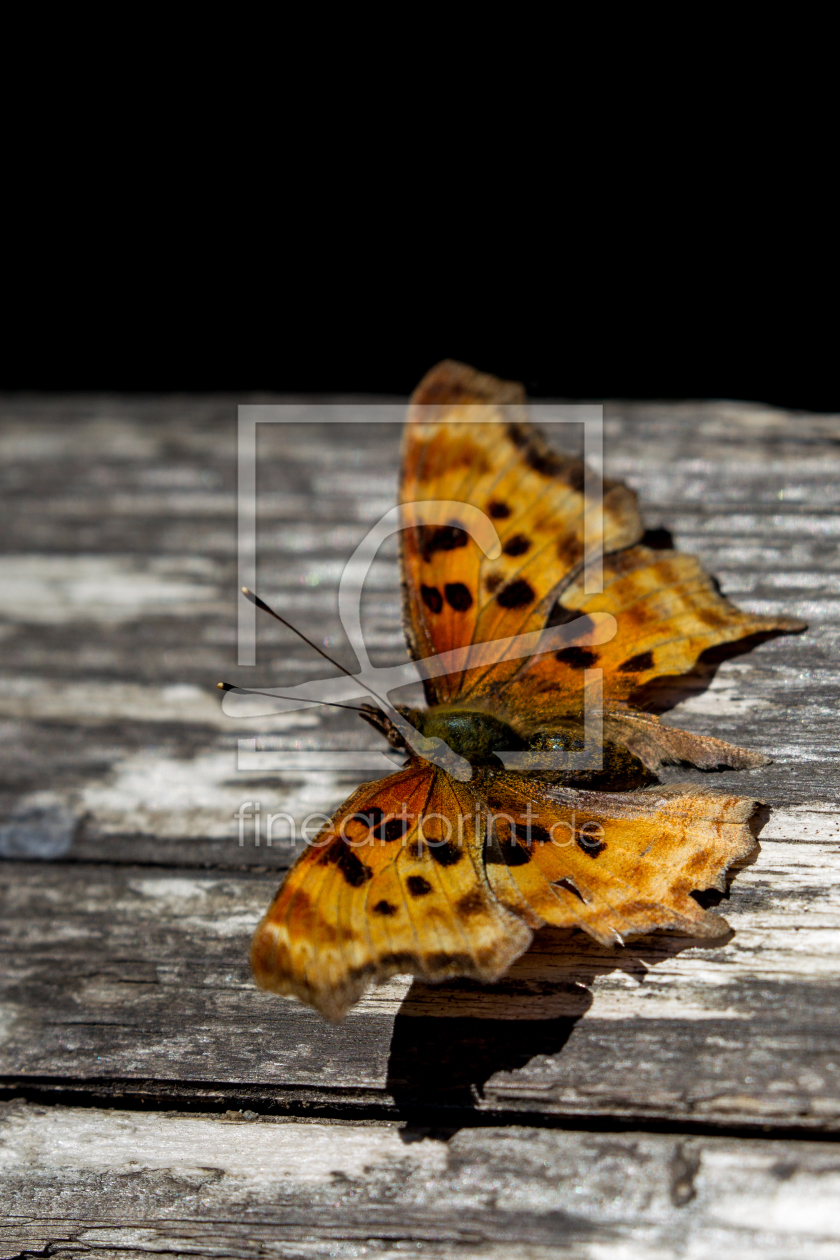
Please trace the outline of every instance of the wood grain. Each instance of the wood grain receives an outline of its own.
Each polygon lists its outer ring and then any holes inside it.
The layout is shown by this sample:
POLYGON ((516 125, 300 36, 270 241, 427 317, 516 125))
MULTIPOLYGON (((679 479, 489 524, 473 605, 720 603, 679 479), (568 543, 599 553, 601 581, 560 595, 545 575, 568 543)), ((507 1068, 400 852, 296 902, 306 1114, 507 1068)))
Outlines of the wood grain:
MULTIPOLYGON (((3 637, 0 712, 6 755, 0 777, 0 807, 24 816, 44 789, 54 794, 47 804, 72 818, 53 854, 77 860, 286 867, 290 856, 283 848, 238 850, 233 813, 243 799, 259 798, 264 811, 289 812, 300 821, 314 808, 333 809, 366 774, 326 768, 249 772, 236 769, 236 738, 255 735, 265 749, 378 748, 377 737, 349 714, 325 710, 236 725, 222 715, 214 688, 219 678, 277 686, 321 675, 323 662, 274 622, 260 624, 257 669, 236 668, 235 408, 232 400, 75 400, 6 401, 1 435, 3 497, 0 507, 0 632, 3 637)), ((802 615, 812 627, 803 637, 776 640, 698 675, 666 720, 762 749, 775 757, 774 765, 737 781, 779 805, 837 800, 836 618, 839 576, 836 420, 717 403, 666 407, 607 407, 606 470, 638 488, 649 526, 698 554, 731 594, 749 609, 802 615)), ((269 425, 260 451, 259 526, 261 589, 350 666, 353 659, 336 614, 340 568, 373 519, 393 501, 398 463, 398 425, 269 425)), ((394 552, 385 550, 372 575, 365 620, 368 641, 380 663, 404 660, 394 552)), ((0 840, 2 852, 21 857, 24 829, 0 840)))
POLYGON ((732 1256, 769 1260, 836 1257, 840 1246, 840 1165, 835 1148, 814 1143, 755 1140, 748 1144, 717 1138, 684 1138, 639 1132, 589 1134, 507 1127, 435 1135, 390 1124, 364 1125, 262 1121, 251 1112, 204 1118, 12 1105, 0 1112, 4 1156, 0 1180, 6 1211, 0 1229, 0 1255, 108 1256, 161 1254, 212 1256, 355 1257, 362 1255, 445 1257, 571 1256, 583 1260, 732 1256))
MULTIPOLYGON (((699 1119, 709 1124, 778 1125, 840 1131, 840 1063, 836 1051, 836 1012, 840 998, 840 857, 835 819, 821 814, 825 839, 766 840, 756 861, 738 875, 725 908, 734 935, 717 947, 663 935, 607 950, 578 933, 543 931, 503 983, 485 987, 458 981, 434 988, 402 978, 371 992, 342 1025, 329 1027, 313 1011, 255 990, 247 966, 248 938, 274 888, 269 876, 53 864, 34 868, 10 862, 1 869, 6 914, 0 1071, 9 1077, 156 1078, 336 1091, 346 1106, 459 1108, 544 1114, 699 1119)), ((776 820, 776 832, 800 830, 776 820)))
MULTIPOLYGON (((295 818, 333 809, 366 776, 324 753, 378 748, 376 736, 349 714, 324 710, 234 724, 219 709, 216 680, 278 686, 321 676, 323 663, 275 623, 259 624, 257 668, 236 667, 236 404, 247 398, 30 398, 0 399, 0 841, 3 929, 0 957, 0 1064, 4 1093, 53 1100, 49 1108, 15 1103, 4 1117, 2 1255, 48 1254, 395 1255, 646 1257, 840 1255, 835 1148, 804 1139, 840 1132, 840 807, 835 766, 840 739, 837 611, 840 606, 840 420, 732 403, 609 404, 605 411, 605 471, 638 489, 651 539, 694 552, 744 609, 804 617, 809 631, 703 667, 647 698, 668 722, 769 752, 773 766, 714 776, 673 768, 663 778, 733 786, 770 804, 756 861, 738 873, 721 908, 735 933, 715 948, 664 935, 607 951, 576 935, 543 932, 503 985, 427 987, 399 978, 367 997, 340 1028, 326 1026, 309 1010, 256 991, 246 969, 246 940, 296 849, 238 837, 233 814, 244 800, 295 818), (113 1113, 61 1104, 99 1097, 134 1107, 190 1107, 197 1115, 113 1113), (457 1132, 446 1141, 398 1126, 425 1121, 457 1132), (256 739, 253 758, 236 760, 240 738, 256 739), (274 768, 284 748, 299 755, 293 770, 274 768), (211 1117, 231 1105, 263 1119, 211 1117), (314 1161, 310 1180, 296 1165, 301 1150, 314 1161)), ((259 443, 258 534, 261 591, 350 668, 355 662, 336 613, 340 569, 368 528, 393 503, 399 455, 399 425, 267 425, 259 443)), ((394 549, 382 548, 363 607, 367 641, 378 664, 404 661, 394 549)))

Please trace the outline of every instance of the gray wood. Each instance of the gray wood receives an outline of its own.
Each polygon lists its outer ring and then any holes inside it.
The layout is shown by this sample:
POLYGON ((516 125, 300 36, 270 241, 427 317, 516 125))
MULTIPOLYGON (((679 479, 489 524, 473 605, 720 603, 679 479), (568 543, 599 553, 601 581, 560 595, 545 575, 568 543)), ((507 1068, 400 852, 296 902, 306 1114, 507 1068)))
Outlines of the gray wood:
MULTIPOLYGON (((0 556, 0 729, 6 754, 0 774, 0 805, 17 825, 0 835, 0 852, 81 860, 285 868, 290 854, 281 847, 239 850, 232 815, 239 800, 259 798, 264 812, 289 810, 299 821, 314 808, 333 809, 366 774, 324 768, 255 774, 236 770, 236 737, 254 735, 273 746, 377 748, 377 736, 351 715, 325 709, 285 722, 235 723, 220 713, 216 680, 277 685, 320 676, 324 663, 275 622, 260 622, 257 669, 235 666, 236 572, 234 399, 9 399, 2 405, 0 556), (52 831, 44 839, 40 809, 52 810, 52 831)), ((780 805, 836 799, 838 550, 838 421, 733 404, 611 405, 606 408, 606 470, 638 488, 650 528, 671 530, 680 547, 697 552, 729 593, 748 608, 802 615, 811 625, 805 636, 773 640, 694 679, 695 695, 668 712, 667 720, 767 751, 776 761, 765 771, 719 777, 780 805)), ((337 616, 336 593, 340 568, 371 522, 393 501, 400 443, 397 425, 266 426, 260 447, 260 587, 308 632, 353 665, 337 616)), ((404 660, 394 552, 386 549, 372 576, 365 614, 369 641, 379 662, 404 660)), ((700 778, 691 771, 669 771, 666 778, 700 778)))
POLYGON ((270 1121, 246 1112, 203 1118, 11 1105, 0 1112, 3 1158, 0 1189, 5 1210, 0 1230, 0 1256, 155 1255, 337 1257, 418 1255, 432 1257, 573 1256, 581 1260, 737 1256, 766 1260, 790 1260, 791 1255, 827 1260, 840 1255, 840 1162, 836 1148, 818 1143, 667 1136, 641 1132, 589 1134, 513 1127, 431 1134, 387 1124, 362 1126, 270 1121))
MULTIPOLYGON (((428 987, 399 978, 367 996, 341 1027, 254 989, 247 970, 247 939, 295 849, 238 842, 232 814, 245 799, 295 818, 333 809, 367 773, 328 766, 323 750, 377 749, 377 736, 347 713, 325 711, 243 724, 223 717, 216 680, 279 686, 323 675, 323 663, 273 622, 260 622, 257 669, 236 667, 236 404, 247 398, 14 398, 0 399, 0 858, 4 931, 0 948, 0 1090, 52 1101, 50 1108, 14 1104, 5 1121, 2 1253, 98 1254, 337 1255, 581 1255, 596 1260, 719 1254, 840 1256, 835 1148, 803 1140, 840 1131, 836 1011, 840 994, 840 811, 837 786, 840 421, 739 404, 607 405, 605 470, 639 490, 647 526, 695 553, 743 608, 806 618, 806 634, 773 640, 650 697, 669 722, 769 752, 775 764, 759 771, 711 776, 675 768, 663 777, 716 784, 765 798, 772 807, 756 861, 737 874, 723 908, 735 934, 714 946, 659 936, 607 951, 578 935, 544 932, 502 985, 428 987), (237 740, 246 735, 266 749, 311 750, 309 769, 237 769, 237 740), (295 1150, 321 1152, 313 1182, 270 1160, 280 1132, 295 1150), (78 1111, 63 1102, 99 1100, 120 1106, 190 1107, 198 1117, 78 1111), (448 1142, 393 1127, 405 1118, 459 1130, 448 1142), (363 1156, 359 1171, 346 1154, 335 1153, 350 1130, 363 1156), (234 1107, 262 1120, 215 1120, 209 1113, 234 1107), (322 1116, 317 1139, 297 1132, 305 1114, 322 1116), (385 1157, 364 1155, 368 1133, 383 1134, 385 1157), (646 1134, 603 1131, 643 1125, 646 1134)), ((336 611, 341 565, 395 496, 399 426, 295 426, 268 428, 259 441, 259 588, 317 641, 353 666, 336 611)), ((377 664, 403 661, 395 551, 384 547, 363 605, 367 638, 377 664)))
MULTIPOLYGON (((0 866, 6 919, 0 977, 3 988, 0 1071, 9 1077, 187 1081, 263 1087, 261 1106, 271 1102, 271 1088, 291 1090, 299 1105, 323 1105, 327 1089, 333 1105, 387 1112, 397 1108, 657 1119, 713 1125, 779 1126, 835 1132, 840 1128, 840 1076, 836 1013, 840 999, 840 858, 836 820, 829 815, 795 816, 794 828, 823 838, 764 841, 760 855, 735 880, 725 910, 734 934, 716 945, 659 935, 607 950, 581 934, 545 930, 502 983, 484 988, 464 981, 433 988, 401 977, 370 993, 340 1026, 330 1026, 308 1008, 255 990, 246 962, 249 937, 276 882, 269 875, 64 864, 0 866)), ((777 819, 767 831, 788 831, 777 819)))

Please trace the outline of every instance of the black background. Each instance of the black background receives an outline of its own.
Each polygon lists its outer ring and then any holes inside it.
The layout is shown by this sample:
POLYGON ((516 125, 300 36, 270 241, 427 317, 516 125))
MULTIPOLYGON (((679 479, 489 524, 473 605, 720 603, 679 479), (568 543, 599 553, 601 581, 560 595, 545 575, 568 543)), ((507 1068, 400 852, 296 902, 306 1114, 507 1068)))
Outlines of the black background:
POLYGON ((483 317, 451 322, 432 311, 412 321, 396 309, 390 321, 372 312, 336 307, 319 312, 298 310, 294 319, 259 308, 235 318, 226 299, 206 306, 179 300, 174 311, 141 301, 130 308, 109 305, 109 314, 61 302, 25 322, 8 341, 0 385, 4 390, 293 392, 407 394, 431 364, 450 356, 507 378, 525 381, 531 396, 597 400, 613 398, 736 398, 795 408, 840 412, 840 391, 826 329, 816 321, 769 320, 757 310, 744 312, 742 324, 710 308, 665 320, 628 303, 620 313, 587 311, 585 316, 532 318, 510 328, 503 319, 489 326, 483 317))
POLYGON ((246 216, 170 215, 165 206, 143 215, 58 218, 23 225, 5 260, 5 318, 0 389, 14 391, 300 393, 406 395, 434 362, 449 356, 526 385, 532 397, 599 400, 616 399, 733 398, 802 409, 840 412, 833 271, 822 242, 796 227, 773 239, 760 224, 749 235, 705 238, 688 222, 683 235, 634 234, 632 223, 606 244, 597 224, 582 236, 573 224, 535 228, 532 240, 521 219, 508 230, 472 237, 463 223, 451 241, 418 233, 417 218, 394 236, 396 223, 336 228, 327 221, 248 224, 246 216))
POLYGON ((32 43, 10 44, 9 77, 20 62, 25 90, 11 97, 6 149, 0 296, 0 390, 301 392, 406 395, 430 366, 446 355, 525 383, 533 396, 575 399, 724 397, 840 413, 836 349, 837 236, 833 174, 833 42, 815 21, 734 25, 692 20, 689 41, 630 19, 553 39, 528 20, 522 31, 480 24, 451 45, 434 23, 419 23, 393 57, 347 55, 348 28, 316 18, 313 42, 298 44, 286 28, 276 40, 258 27, 137 23, 112 57, 80 35, 76 18, 44 24, 36 14, 32 43))

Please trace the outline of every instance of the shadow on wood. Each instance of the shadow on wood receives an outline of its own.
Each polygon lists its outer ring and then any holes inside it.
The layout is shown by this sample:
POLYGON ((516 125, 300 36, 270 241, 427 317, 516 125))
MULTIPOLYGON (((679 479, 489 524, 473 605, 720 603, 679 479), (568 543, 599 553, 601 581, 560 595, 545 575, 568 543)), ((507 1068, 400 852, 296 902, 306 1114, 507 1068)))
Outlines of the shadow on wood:
MULTIPOLYGON (((473 1109, 481 1103, 485 1083, 497 1073, 524 1070, 533 1058, 561 1056, 580 1019, 593 1004, 592 983, 597 977, 621 970, 643 985, 648 970, 692 947, 707 949, 722 946, 732 938, 732 932, 713 941, 666 935, 644 937, 625 947, 603 947, 579 930, 564 931, 547 928, 537 933, 531 949, 516 962, 503 980, 492 986, 470 981, 450 981, 436 986, 415 980, 395 1018, 388 1064, 386 1089, 407 1117, 414 1117, 431 1106, 439 1117, 441 1107, 459 1111, 473 1109)), ((616 1022, 616 1036, 621 1034, 621 1023, 616 1022)))
POLYGON ((632 707, 660 716, 683 702, 705 693, 715 679, 719 666, 724 662, 751 653, 761 644, 782 637, 792 631, 769 631, 754 634, 739 640, 719 645, 702 653, 691 671, 680 675, 665 675, 655 679, 641 687, 629 698, 632 707))

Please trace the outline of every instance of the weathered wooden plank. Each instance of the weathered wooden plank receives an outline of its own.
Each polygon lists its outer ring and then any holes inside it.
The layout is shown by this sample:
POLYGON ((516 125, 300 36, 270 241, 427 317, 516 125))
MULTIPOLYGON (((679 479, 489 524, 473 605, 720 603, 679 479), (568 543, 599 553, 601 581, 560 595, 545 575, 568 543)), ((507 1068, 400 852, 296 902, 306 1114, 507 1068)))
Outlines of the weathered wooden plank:
MULTIPOLYGON (((235 724, 221 714, 213 688, 218 678, 277 685, 319 675, 322 663, 273 622, 261 625, 258 670, 237 670, 235 658, 235 399, 4 399, 0 447, 4 496, 0 510, 0 604, 4 664, 0 685, 0 730, 7 755, 0 771, 0 806, 11 821, 0 835, 0 852, 9 855, 188 865, 286 865, 284 849, 238 846, 233 814, 243 800, 259 798, 264 812, 290 812, 299 824, 312 809, 332 809, 367 773, 328 768, 249 772, 236 767, 236 736, 259 734, 270 748, 376 748, 376 737, 349 715, 324 712, 235 724)), ((750 609, 800 614, 812 622, 808 634, 763 645, 703 678, 666 720, 767 750, 777 761, 765 771, 723 778, 780 805, 837 799, 837 609, 840 454, 837 417, 794 416, 757 406, 689 403, 664 406, 611 404, 606 411, 606 470, 638 488, 650 527, 671 530, 680 546, 698 553, 731 593, 750 609)), ((398 425, 265 426, 260 449, 259 551, 266 588, 306 630, 353 664, 337 617, 336 588, 341 567, 370 522, 392 502, 398 462, 398 425)), ((375 570, 367 620, 370 641, 384 661, 403 659, 394 551, 375 570)))
MULTIPOLYGON (((275 881, 258 868, 286 866, 291 848, 239 843, 232 814, 245 799, 295 818, 334 807, 366 773, 328 768, 322 749, 375 748, 375 736, 349 715, 321 712, 233 725, 219 713, 216 679, 275 684, 319 676, 322 665, 274 623, 261 625, 258 669, 237 671, 235 660, 235 413, 233 399, 5 399, 0 440, 0 634, 2 638, 0 855, 58 861, 54 867, 9 866, 13 943, 8 953, 5 1062, 9 1075, 136 1080, 184 1077, 314 1093, 326 1088, 398 1108, 437 1096, 440 1105, 559 1114, 835 1127, 836 861, 837 640, 840 430, 837 417, 805 417, 731 404, 615 405, 606 409, 606 470, 640 490, 648 523, 697 553, 745 608, 805 616, 808 634, 767 643, 696 678, 666 720, 771 752, 777 763, 762 771, 716 778, 787 809, 770 824, 758 863, 739 877, 727 912, 738 934, 719 950, 686 948, 665 939, 643 943, 617 959, 582 942, 542 938, 509 983, 493 992, 410 989, 400 981, 371 998, 340 1031, 252 989, 245 963, 247 936, 275 881), (256 735, 264 749, 310 750, 318 767, 284 773, 237 764, 236 740, 256 735), (188 868, 209 864, 252 874, 200 876, 188 868)), ((378 425, 299 426, 267 431, 260 458, 259 545, 265 589, 313 636, 340 655, 349 651, 337 617, 336 588, 342 565, 370 523, 392 502, 398 462, 399 429, 378 425)), ((369 638, 381 662, 403 659, 393 550, 378 563, 366 609, 369 638)), ((669 778, 710 778, 679 770, 669 778)))
POLYGON ((840 1060, 837 1056, 837 1008, 840 995, 840 823, 837 814, 814 808, 775 817, 756 861, 739 873, 724 909, 735 935, 715 946, 662 935, 608 950, 579 935, 544 931, 504 981, 494 987, 455 983, 432 988, 400 977, 369 994, 341 1026, 328 1026, 313 1011, 256 990, 247 969, 248 937, 274 890, 273 876, 48 864, 2 866, 5 912, 0 1070, 9 1078, 185 1080, 291 1088, 302 1099, 326 1089, 348 1107, 445 1108, 697 1121, 709 1124, 782 1125, 840 1131, 840 1060))
POLYGON ((510 1127, 434 1135, 385 1123, 374 1125, 277 1122, 248 1112, 203 1118, 16 1104, 0 1109, 0 1188, 4 1209, 0 1232, 0 1256, 149 1255, 336 1257, 418 1255, 432 1257, 572 1256, 584 1260, 741 1256, 748 1260, 790 1260, 791 1255, 824 1260, 840 1255, 840 1160, 834 1147, 820 1143, 668 1136, 637 1132, 589 1134, 510 1127))

